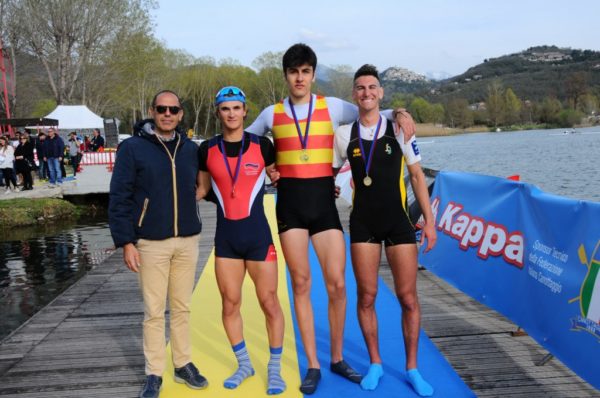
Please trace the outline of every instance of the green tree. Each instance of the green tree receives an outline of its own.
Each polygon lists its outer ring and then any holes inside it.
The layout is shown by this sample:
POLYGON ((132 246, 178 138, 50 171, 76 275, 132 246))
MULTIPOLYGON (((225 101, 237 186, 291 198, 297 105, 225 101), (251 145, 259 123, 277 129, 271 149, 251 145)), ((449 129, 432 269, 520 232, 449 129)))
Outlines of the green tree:
POLYGON ((572 109, 565 109, 560 111, 557 117, 560 127, 572 127, 582 122, 583 115, 580 111, 572 109))
POLYGON ((522 104, 519 98, 516 96, 511 88, 507 88, 504 95, 504 120, 506 124, 511 125, 520 122, 521 116, 521 112, 522 104))
POLYGON ((432 120, 431 121, 436 124, 439 124, 443 123, 445 116, 445 110, 444 106, 440 103, 437 103, 432 105, 431 116, 432 120))
POLYGON ((260 55, 252 62, 252 66, 258 71, 258 75, 255 85, 262 98, 255 99, 258 103, 265 104, 273 104, 283 99, 286 94, 287 88, 281 67, 283 52, 267 52, 260 55))
POLYGON ((40 118, 44 117, 54 110, 57 106, 56 100, 52 99, 41 99, 36 103, 33 111, 31 116, 35 118, 40 118))
POLYGON ((590 115, 598 113, 600 104, 598 99, 594 94, 589 93, 582 95, 579 99, 579 101, 577 110, 581 111, 584 115, 590 115))
POLYGON ((540 107, 539 112, 539 118, 542 123, 553 124, 558 124, 558 116, 562 108, 561 102, 554 98, 545 98, 540 107))
POLYGON ((127 115, 133 123, 146 116, 153 95, 159 90, 165 88, 165 77, 172 73, 169 56, 169 52, 162 43, 146 33, 141 32, 125 38, 117 45, 111 47, 103 66, 111 70, 110 80, 105 83, 110 88, 107 94, 111 97, 112 110, 123 118, 127 115))
POLYGON ((201 126, 207 125, 203 121, 203 115, 209 117, 207 109, 211 107, 211 102, 216 90, 216 79, 217 69, 214 59, 208 57, 194 60, 194 64, 186 67, 178 73, 179 77, 184 85, 182 95, 186 104, 189 108, 191 119, 190 124, 197 136, 203 132, 201 126))
POLYGON ((410 102, 410 96, 406 94, 398 92, 392 94, 391 98, 387 101, 389 103, 386 107, 384 104, 384 107, 392 109, 402 108, 406 108, 408 103, 410 102))
POLYGON ((47 74, 49 84, 58 104, 72 102, 76 96, 75 91, 86 67, 101 58, 101 54, 108 44, 125 31, 130 32, 148 32, 150 27, 149 12, 152 3, 142 0, 48 0, 44 1, 30 0, 16 0, 10 4, 13 5, 13 16, 24 44, 24 50, 33 55, 42 62, 47 74))
POLYGON ((495 127, 504 124, 505 106, 505 101, 504 88, 499 80, 495 80, 487 87, 486 107, 489 119, 491 124, 495 127))
POLYGON ((463 98, 456 98, 450 100, 446 106, 446 116, 447 124, 451 127, 468 127, 473 125, 473 116, 472 112, 469 108, 469 105, 467 100, 463 98))
POLYGON ((433 121, 433 108, 429 102, 423 98, 417 97, 413 99, 408 108, 409 111, 416 122, 421 123, 429 123, 433 121))
POLYGON ((565 83, 566 87, 566 93, 569 103, 570 107, 573 109, 578 109, 580 100, 581 97, 587 93, 588 93, 589 89, 587 81, 588 79, 587 73, 583 72, 575 72, 568 77, 565 83))

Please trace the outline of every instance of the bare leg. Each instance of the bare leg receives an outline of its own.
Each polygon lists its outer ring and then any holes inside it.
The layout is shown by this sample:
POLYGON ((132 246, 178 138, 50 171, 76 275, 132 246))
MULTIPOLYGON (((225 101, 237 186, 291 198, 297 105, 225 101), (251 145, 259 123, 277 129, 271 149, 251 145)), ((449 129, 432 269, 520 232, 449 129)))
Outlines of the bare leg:
POLYGON ((266 321, 266 325, 270 347, 281 347, 283 343, 284 327, 284 319, 283 314, 277 294, 278 271, 276 262, 268 262, 246 261, 246 265, 250 276, 254 282, 257 296, 262 310, 265 315, 266 321))
POLYGON ((357 286, 358 301, 357 306, 357 313, 361 329, 370 357, 370 366, 368 372, 362 379, 360 383, 363 390, 375 390, 383 373, 382 362, 379 349, 378 334, 378 323, 375 305, 378 288, 378 272, 381 256, 381 244, 365 243, 353 243, 351 247, 352 263, 357 286))
POLYGON ((396 294, 400 302, 402 309, 402 324, 406 354, 406 360, 407 378, 412 387, 421 396, 430 396, 434 394, 434 389, 428 382, 424 380, 417 368, 417 354, 420 323, 420 308, 417 295, 416 286, 417 271, 418 267, 417 260, 417 248, 415 244, 403 244, 393 246, 386 248, 386 253, 393 275, 396 294))
POLYGON ((254 374, 254 370, 250 361, 243 337, 243 323, 240 311, 241 303, 241 289, 246 270, 243 260, 216 257, 216 274, 217 282, 222 298, 222 320, 227 335, 238 363, 238 369, 228 378, 224 381, 223 386, 230 389, 235 389, 247 378, 254 374))
POLYGON ((317 358, 314 324, 314 318, 312 306, 310 299, 311 281, 311 277, 310 268, 308 260, 308 231, 303 229, 292 229, 280 234, 280 239, 283 251, 291 278, 294 298, 294 309, 298 321, 298 325, 308 362, 308 367, 319 369, 320 365, 317 358))
POLYGON ((346 296, 345 277, 345 244, 342 231, 336 229, 332 229, 315 234, 311 238, 312 242, 319 260, 323 274, 329 299, 328 311, 330 327, 331 351, 331 363, 337 363, 343 359, 343 341, 347 300, 346 296))
POLYGON ((377 315, 375 309, 375 304, 378 288, 378 270, 380 262, 381 252, 381 244, 363 243, 353 243, 351 246, 352 264, 357 284, 357 293, 358 297, 357 308, 357 314, 361 329, 370 357, 370 363, 381 363, 378 341, 378 326, 377 315))
POLYGON ((265 315, 270 348, 270 357, 268 367, 268 381, 267 394, 272 395, 280 394, 284 392, 286 388, 285 382, 281 376, 281 360, 284 330, 284 319, 280 304, 277 295, 278 271, 276 262, 268 262, 246 261, 246 265, 250 276, 254 282, 257 296, 262 310, 265 315))
POLYGON ((402 327, 404 335, 404 341, 406 353, 406 369, 417 368, 417 351, 420 322, 420 309, 418 301, 416 289, 417 265, 417 247, 413 244, 403 244, 387 247, 385 249, 387 258, 392 272, 396 294, 400 302, 402 309, 402 327))
POLYGON ((233 346, 243 341, 243 323, 240 311, 242 297, 241 296, 241 289, 246 270, 243 260, 217 257, 215 261, 215 270, 217 283, 222 299, 222 320, 224 328, 230 343, 233 346))

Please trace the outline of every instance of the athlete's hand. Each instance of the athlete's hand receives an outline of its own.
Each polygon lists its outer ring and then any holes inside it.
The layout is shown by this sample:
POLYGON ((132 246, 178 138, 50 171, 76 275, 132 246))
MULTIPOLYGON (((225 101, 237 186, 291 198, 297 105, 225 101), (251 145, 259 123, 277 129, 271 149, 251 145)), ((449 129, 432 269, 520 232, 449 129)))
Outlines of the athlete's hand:
POLYGON ((139 272, 140 260, 139 252, 133 243, 129 243, 123 246, 123 255, 124 261, 126 265, 131 271, 135 272, 139 272))
POLYGON ((407 110, 403 108, 399 108, 394 111, 394 118, 397 125, 396 134, 399 135, 402 131, 404 135, 404 142, 406 143, 414 136, 416 131, 416 127, 413 118, 407 110))
POLYGON ((277 186, 277 182, 280 178, 280 174, 273 166, 272 168, 268 168, 266 169, 269 176, 269 178, 271 181, 271 185, 275 187, 277 186))
POLYGON ((341 187, 337 185, 335 185, 335 198, 339 198, 341 191, 341 187))
POLYGON ((427 245, 423 252, 426 253, 431 250, 435 246, 437 239, 437 234, 435 229, 432 223, 426 223, 423 227, 420 244, 423 248, 424 240, 427 239, 427 245))

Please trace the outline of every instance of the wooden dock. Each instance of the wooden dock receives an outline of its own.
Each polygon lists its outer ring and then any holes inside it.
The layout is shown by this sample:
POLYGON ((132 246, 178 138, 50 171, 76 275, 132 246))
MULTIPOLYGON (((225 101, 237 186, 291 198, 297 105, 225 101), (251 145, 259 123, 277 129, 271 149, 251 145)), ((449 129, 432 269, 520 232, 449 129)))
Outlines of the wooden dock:
MULTIPOLYGON (((120 250, 95 268, 32 318, 19 329, 0 343, 0 396, 25 398, 36 397, 136 397, 144 380, 144 366, 141 337, 142 305, 136 276, 123 265, 120 250)), ((556 359, 552 359, 542 366, 536 366, 548 353, 528 336, 514 337, 510 334, 518 328, 509 321, 464 295, 427 271, 419 271, 418 287, 423 316, 422 325, 428 335, 471 389, 480 397, 600 397, 600 393, 569 370, 556 359)), ((204 266, 211 251, 216 219, 214 205, 203 203, 201 209, 204 223, 199 263, 204 266)), ((390 269, 384 265, 380 272, 388 286, 392 287, 390 269)), ((348 211, 347 206, 339 205, 343 225, 347 225, 348 211)), ((354 310, 349 307, 347 316, 353 316, 354 310)), ((439 390, 435 396, 445 396, 439 390)), ((202 271, 200 266, 197 275, 202 271)))

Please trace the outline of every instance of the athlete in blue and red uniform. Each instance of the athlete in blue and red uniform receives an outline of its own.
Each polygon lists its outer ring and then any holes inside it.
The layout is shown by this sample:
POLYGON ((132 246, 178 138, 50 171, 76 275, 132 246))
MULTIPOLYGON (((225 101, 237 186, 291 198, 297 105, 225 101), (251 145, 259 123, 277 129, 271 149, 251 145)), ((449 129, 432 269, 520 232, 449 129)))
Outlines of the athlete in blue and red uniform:
POLYGON ((222 134, 202 143, 199 150, 200 170, 198 176, 197 199, 203 198, 212 190, 213 199, 217 204, 217 225, 215 237, 215 266, 217 282, 222 298, 222 322, 239 364, 236 372, 223 382, 226 388, 236 388, 248 377, 254 374, 243 337, 243 324, 240 311, 243 280, 247 271, 254 282, 259 303, 265 315, 271 355, 268 366, 268 394, 281 394, 287 386, 281 377, 280 364, 284 330, 284 318, 277 295, 277 283, 278 279, 277 258, 269 226, 263 209, 263 199, 266 170, 274 168, 275 152, 271 140, 244 131, 243 123, 247 112, 245 94, 237 87, 228 86, 220 90, 215 99, 216 113, 222 124, 222 134))

